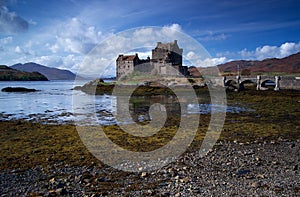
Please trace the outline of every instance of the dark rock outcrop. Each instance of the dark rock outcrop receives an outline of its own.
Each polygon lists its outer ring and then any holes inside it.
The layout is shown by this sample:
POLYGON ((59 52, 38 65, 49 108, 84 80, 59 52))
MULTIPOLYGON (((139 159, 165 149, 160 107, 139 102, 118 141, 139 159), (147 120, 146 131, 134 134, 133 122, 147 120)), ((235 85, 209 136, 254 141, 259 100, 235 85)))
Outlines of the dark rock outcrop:
POLYGON ((6 87, 4 88, 0 91, 5 92, 34 92, 39 91, 35 89, 31 89, 23 87, 6 87))

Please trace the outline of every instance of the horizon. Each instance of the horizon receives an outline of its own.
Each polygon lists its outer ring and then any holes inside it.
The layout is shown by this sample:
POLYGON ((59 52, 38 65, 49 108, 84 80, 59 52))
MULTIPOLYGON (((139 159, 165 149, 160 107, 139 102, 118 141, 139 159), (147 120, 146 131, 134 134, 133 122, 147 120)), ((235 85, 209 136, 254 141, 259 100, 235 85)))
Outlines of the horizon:
MULTIPOLYGON (((187 34, 197 41, 207 50, 211 57, 204 60, 207 66, 213 66, 236 60, 261 60, 269 58, 283 58, 296 53, 300 51, 300 41, 298 33, 300 29, 300 17, 298 13, 300 5, 297 1, 254 1, 243 2, 233 1, 229 2, 225 1, 201 2, 195 0, 174 2, 169 1, 165 2, 153 1, 144 2, 132 1, 127 4, 120 4, 118 0, 104 2, 94 1, 89 2, 73 0, 64 0, 53 4, 42 1, 34 0, 29 1, 7 0, 0 2, 0 63, 9 66, 20 63, 32 62, 50 67, 69 70, 76 73, 85 56, 96 46, 104 40, 126 30, 139 27, 144 27, 139 30, 146 32, 153 32, 155 26, 187 34)), ((110 65, 109 73, 114 76, 115 72, 114 65, 110 65)), ((101 65, 98 69, 94 68, 86 75, 101 71, 101 65)), ((142 57, 146 56, 150 51, 140 51, 142 57)), ((192 56, 192 51, 185 51, 187 57, 192 56)), ((179 38, 178 45, 182 46, 179 38)), ((121 51, 119 53, 127 53, 121 51)))

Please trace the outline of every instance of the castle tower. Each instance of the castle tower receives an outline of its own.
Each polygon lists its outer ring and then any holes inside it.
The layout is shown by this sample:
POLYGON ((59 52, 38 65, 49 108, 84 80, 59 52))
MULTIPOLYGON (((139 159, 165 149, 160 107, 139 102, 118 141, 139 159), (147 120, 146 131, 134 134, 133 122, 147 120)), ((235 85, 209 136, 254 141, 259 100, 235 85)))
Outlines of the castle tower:
POLYGON ((117 80, 121 77, 131 73, 134 71, 134 67, 139 64, 140 60, 138 56, 138 54, 132 55, 126 55, 120 54, 117 59, 116 62, 116 74, 117 80))

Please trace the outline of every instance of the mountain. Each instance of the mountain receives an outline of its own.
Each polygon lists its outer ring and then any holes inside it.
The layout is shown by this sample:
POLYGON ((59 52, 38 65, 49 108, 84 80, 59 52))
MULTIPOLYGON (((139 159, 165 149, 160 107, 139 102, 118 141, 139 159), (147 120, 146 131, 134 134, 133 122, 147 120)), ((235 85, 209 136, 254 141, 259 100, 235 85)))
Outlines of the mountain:
POLYGON ((48 79, 43 75, 37 72, 26 72, 17 70, 4 65, 0 65, 0 81, 47 81, 48 79))
POLYGON ((274 73, 285 73, 287 74, 300 73, 300 52, 298 53, 297 53, 281 59, 275 58, 266 59, 261 61, 243 60, 241 60, 233 61, 218 65, 219 70, 223 73, 236 73, 238 64, 241 71, 242 72, 246 70, 246 69, 252 73, 254 72, 261 73, 265 72, 274 73))
POLYGON ((44 75, 50 80, 73 80, 76 78, 76 74, 75 74, 68 70, 64 70, 56 68, 49 67, 38 64, 37 63, 29 62, 30 63, 21 64, 21 63, 11 66, 11 68, 16 69, 21 71, 32 72, 38 72, 44 75))

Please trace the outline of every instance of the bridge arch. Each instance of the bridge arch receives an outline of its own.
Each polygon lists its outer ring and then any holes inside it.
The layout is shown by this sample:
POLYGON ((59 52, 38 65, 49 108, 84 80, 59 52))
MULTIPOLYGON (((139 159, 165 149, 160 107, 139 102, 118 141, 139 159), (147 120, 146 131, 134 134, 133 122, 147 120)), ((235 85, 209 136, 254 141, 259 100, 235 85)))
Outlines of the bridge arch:
POLYGON ((256 84, 257 82, 251 79, 247 79, 245 80, 244 80, 240 83, 240 87, 244 89, 246 88, 244 87, 257 85, 256 84))
POLYGON ((270 87, 274 88, 276 85, 275 81, 272 79, 264 79, 261 83, 261 87, 265 87, 266 88, 270 87))
POLYGON ((247 79, 245 80, 244 80, 240 83, 243 84, 254 84, 257 82, 251 79, 247 79))
POLYGON ((225 82, 225 86, 233 86, 237 87, 237 82, 234 80, 230 79, 225 82))

